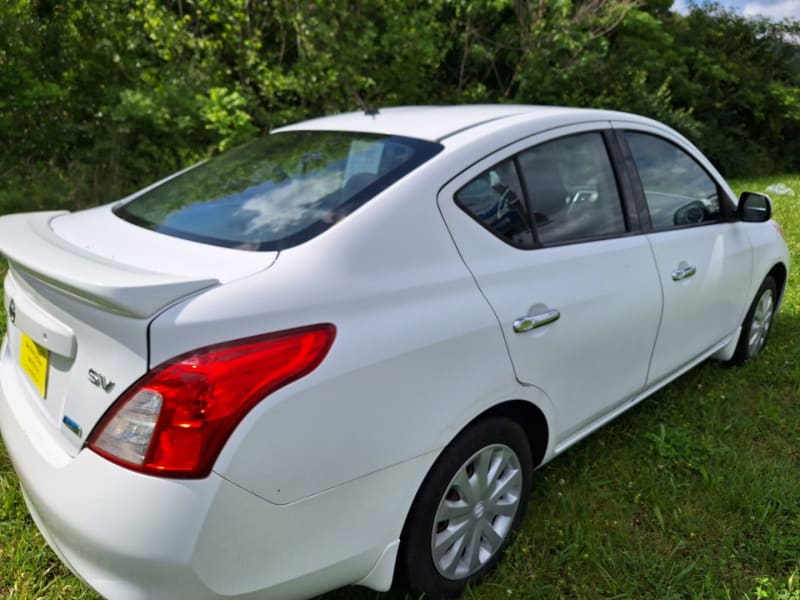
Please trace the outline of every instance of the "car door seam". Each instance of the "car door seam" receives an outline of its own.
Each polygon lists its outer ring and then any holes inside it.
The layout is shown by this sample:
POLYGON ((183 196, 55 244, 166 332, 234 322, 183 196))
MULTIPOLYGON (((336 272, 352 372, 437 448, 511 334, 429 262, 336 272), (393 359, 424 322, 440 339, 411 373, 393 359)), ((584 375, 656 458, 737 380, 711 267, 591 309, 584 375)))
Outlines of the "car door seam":
POLYGON ((665 304, 665 293, 661 275, 652 242, 649 235, 645 235, 651 254, 661 294, 661 308, 659 312, 659 318, 655 336, 652 347, 644 384, 645 390, 650 379, 650 374, 652 367, 656 349, 660 335, 664 316, 665 304))
POLYGON ((445 217, 442 211, 440 203, 442 190, 437 193, 436 205, 446 231, 460 259, 470 276, 476 288, 494 316, 496 322, 500 330, 500 332, 514 378, 518 384, 527 387, 538 387, 532 384, 528 384, 521 380, 518 374, 503 326, 502 321, 481 287, 474 273, 468 264, 456 242, 445 217))

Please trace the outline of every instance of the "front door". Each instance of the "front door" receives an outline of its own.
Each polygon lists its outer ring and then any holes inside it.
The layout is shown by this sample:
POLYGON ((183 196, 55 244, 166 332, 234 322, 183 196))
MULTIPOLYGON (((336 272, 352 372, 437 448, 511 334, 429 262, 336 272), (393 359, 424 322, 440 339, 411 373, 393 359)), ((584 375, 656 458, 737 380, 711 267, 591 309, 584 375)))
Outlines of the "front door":
POLYGON ((741 224, 727 221, 726 214, 732 212, 732 206, 725 207, 726 199, 722 188, 688 151, 652 132, 628 130, 622 133, 638 170, 642 195, 652 222, 652 232, 647 235, 659 270, 664 300, 664 309, 647 385, 656 385, 710 352, 734 332, 744 317, 741 299, 749 287, 752 267, 751 244, 741 224))

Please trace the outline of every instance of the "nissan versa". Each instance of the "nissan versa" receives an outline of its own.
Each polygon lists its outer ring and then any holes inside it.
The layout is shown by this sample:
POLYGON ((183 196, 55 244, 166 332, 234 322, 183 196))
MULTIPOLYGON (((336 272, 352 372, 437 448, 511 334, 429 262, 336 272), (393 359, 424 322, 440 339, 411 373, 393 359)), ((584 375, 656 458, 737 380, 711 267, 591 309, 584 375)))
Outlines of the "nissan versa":
POLYGON ((392 108, 328 117, 291 125, 166 179, 119 202, 79 212, 38 212, 0 217, 0 250, 9 262, 3 297, 8 326, 0 354, 0 430, 34 519, 54 551, 83 580, 108 599, 304 598, 351 583, 386 591, 396 578, 431 597, 452 596, 493 569, 521 521, 535 469, 706 358, 739 363, 755 358, 766 341, 787 280, 788 251, 766 196, 745 192, 738 200, 713 166, 686 138, 654 120, 614 111, 506 105, 392 108))

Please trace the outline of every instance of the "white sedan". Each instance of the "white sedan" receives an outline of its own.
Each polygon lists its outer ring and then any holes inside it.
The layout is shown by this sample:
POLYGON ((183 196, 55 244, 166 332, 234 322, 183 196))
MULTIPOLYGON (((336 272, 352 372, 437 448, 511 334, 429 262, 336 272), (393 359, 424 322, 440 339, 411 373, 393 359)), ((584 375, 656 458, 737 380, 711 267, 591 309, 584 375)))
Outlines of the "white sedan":
POLYGON ((48 542, 66 564, 101 595, 114 599, 304 598, 350 583, 386 591, 396 577, 432 597, 453 596, 494 567, 521 521, 535 469, 706 358, 742 363, 760 353, 786 286, 789 258, 767 196, 745 192, 738 201, 712 164, 685 138, 659 122, 622 112, 506 105, 397 108, 340 115, 292 125, 164 180, 120 202, 74 213, 42 212, 0 217, 0 250, 10 263, 3 294, 8 329, 0 351, 0 429, 32 515, 48 542))

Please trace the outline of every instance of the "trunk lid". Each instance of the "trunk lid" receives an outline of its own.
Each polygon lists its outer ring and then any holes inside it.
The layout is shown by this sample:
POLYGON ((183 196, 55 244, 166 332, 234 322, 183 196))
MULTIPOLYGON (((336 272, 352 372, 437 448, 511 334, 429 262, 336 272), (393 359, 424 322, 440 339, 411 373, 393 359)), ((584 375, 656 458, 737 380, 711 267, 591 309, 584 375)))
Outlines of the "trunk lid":
POLYGON ((65 451, 75 456, 94 426, 121 393, 148 370, 148 326, 155 315, 182 298, 270 267, 278 254, 274 252, 252 252, 212 246, 170 237, 141 228, 117 218, 107 206, 78 213, 50 212, 0 216, 0 251, 10 262, 2 299, 7 317, 8 344, 1 358, 3 377, 16 377, 24 397, 9 400, 35 404, 42 419, 48 423, 65 451))

